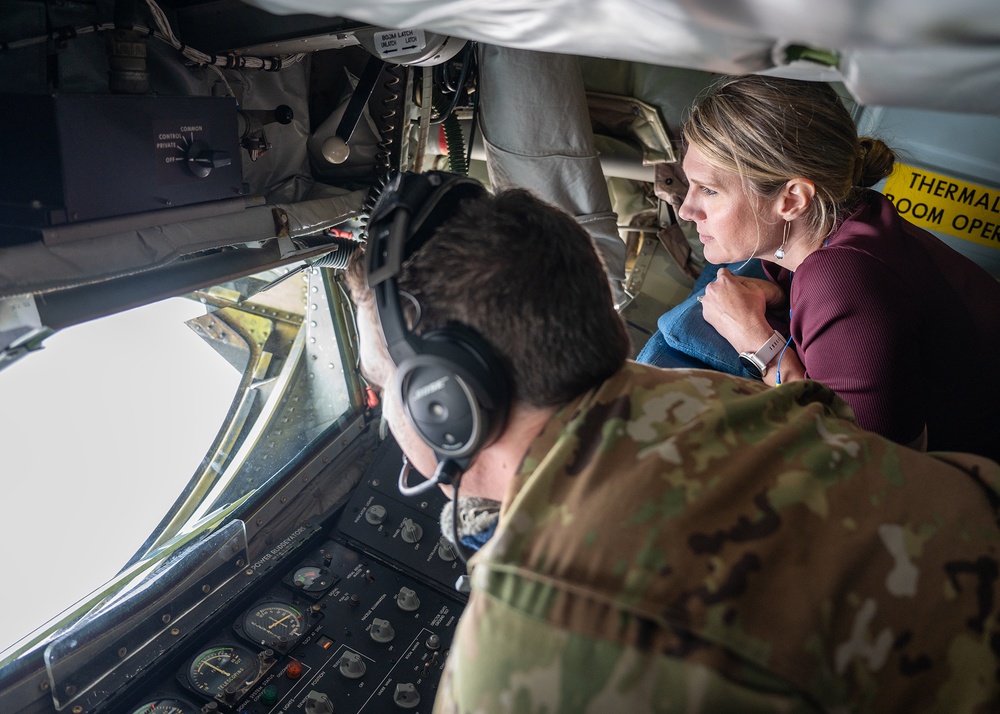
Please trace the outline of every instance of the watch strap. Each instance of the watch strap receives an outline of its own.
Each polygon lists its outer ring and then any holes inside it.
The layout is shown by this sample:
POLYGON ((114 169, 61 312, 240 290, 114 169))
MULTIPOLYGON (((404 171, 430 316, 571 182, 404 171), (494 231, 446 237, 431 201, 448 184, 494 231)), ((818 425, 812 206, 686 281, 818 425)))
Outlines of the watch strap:
POLYGON ((754 353, 744 352, 740 353, 739 357, 741 361, 751 372, 758 371, 758 377, 763 377, 767 372, 767 367, 779 353, 787 340, 776 329, 770 338, 754 353))

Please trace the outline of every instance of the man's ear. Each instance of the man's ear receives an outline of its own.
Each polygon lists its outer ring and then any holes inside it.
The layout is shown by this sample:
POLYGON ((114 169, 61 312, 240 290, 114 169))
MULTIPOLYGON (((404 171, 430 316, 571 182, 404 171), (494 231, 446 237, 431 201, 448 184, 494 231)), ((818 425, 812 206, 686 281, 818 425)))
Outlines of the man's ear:
POLYGON ((816 195, 815 183, 807 179, 799 177, 788 180, 780 191, 776 205, 778 214, 783 221, 792 221, 803 215, 810 206, 816 195))

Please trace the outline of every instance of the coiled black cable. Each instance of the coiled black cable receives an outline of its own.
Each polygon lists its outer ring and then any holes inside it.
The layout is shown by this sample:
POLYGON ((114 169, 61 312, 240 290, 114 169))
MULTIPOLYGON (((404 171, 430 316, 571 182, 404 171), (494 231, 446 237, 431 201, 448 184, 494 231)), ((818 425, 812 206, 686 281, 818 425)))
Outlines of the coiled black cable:
POLYGON ((359 240, 348 238, 336 237, 329 240, 329 243, 332 247, 331 251, 315 259, 308 261, 310 267, 339 269, 341 270, 346 269, 351 255, 361 248, 362 244, 359 240))
POLYGON ((363 203, 362 211, 365 225, 383 189, 388 182, 392 171, 392 147, 395 142, 395 134, 400 111, 398 106, 401 96, 402 73, 408 70, 398 65, 387 65, 382 73, 386 78, 383 85, 387 95, 382 99, 383 111, 377 118, 377 125, 380 136, 374 161, 375 165, 375 179, 363 203))

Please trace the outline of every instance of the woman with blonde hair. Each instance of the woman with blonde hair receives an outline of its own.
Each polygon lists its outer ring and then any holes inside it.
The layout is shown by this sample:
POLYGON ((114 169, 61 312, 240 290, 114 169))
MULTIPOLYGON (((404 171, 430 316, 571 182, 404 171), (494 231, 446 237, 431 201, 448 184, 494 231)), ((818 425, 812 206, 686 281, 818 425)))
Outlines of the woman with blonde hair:
POLYGON ((823 382, 852 406, 860 426, 920 449, 969 451, 1000 460, 1000 378, 990 359, 1000 353, 1000 285, 988 273, 932 235, 902 219, 889 200, 869 188, 890 174, 896 157, 881 140, 857 136, 854 122, 835 91, 827 84, 752 75, 722 79, 692 111, 682 130, 686 149, 683 165, 690 186, 678 215, 695 223, 707 262, 722 266, 761 259, 766 280, 740 276, 723 267, 698 298, 706 321, 730 344, 749 373, 773 385, 806 378, 823 382))

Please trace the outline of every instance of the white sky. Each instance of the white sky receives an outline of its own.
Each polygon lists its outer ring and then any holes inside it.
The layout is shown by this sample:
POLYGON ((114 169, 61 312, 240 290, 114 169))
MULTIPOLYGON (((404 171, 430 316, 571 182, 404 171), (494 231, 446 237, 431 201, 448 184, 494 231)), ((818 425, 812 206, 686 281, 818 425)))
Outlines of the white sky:
POLYGON ((46 340, 45 349, 26 356, 0 372, 0 571, 0 609, 9 615, 0 619, 0 653, 113 577, 144 542, 192 476, 219 429, 238 386, 239 374, 183 322, 206 312, 200 303, 178 298, 63 330, 46 340))

